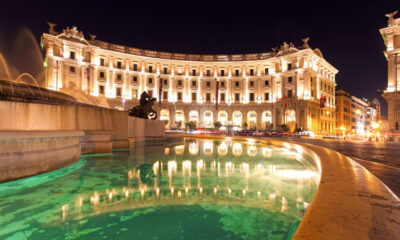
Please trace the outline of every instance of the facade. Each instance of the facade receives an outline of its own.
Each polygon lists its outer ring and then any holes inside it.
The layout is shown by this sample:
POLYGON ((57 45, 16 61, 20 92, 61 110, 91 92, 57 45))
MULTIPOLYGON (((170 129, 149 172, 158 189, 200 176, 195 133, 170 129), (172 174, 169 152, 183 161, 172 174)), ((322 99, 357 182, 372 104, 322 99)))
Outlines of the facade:
POLYGON ((104 96, 111 107, 122 107, 126 109, 136 105, 141 93, 145 91, 158 99, 161 95, 161 103, 157 110, 161 119, 168 120, 167 127, 184 127, 185 123, 192 122, 198 127, 213 127, 217 121, 224 125, 262 129, 276 129, 286 123, 292 131, 296 128, 312 131, 316 134, 324 134, 331 135, 335 133, 335 76, 338 71, 324 59, 320 49, 311 49, 306 38, 300 47, 285 43, 279 48, 267 53, 227 55, 200 55, 159 52, 139 49, 98 41, 92 34, 90 40, 85 39, 84 35, 74 27, 65 29, 59 34, 54 29, 51 23, 49 33, 43 33, 42 44, 46 53, 47 63, 47 87, 59 91, 69 89, 84 92, 93 96, 104 96), (321 110, 320 103, 321 95, 327 100, 325 105, 321 110))
POLYGON ((398 11, 386 15, 388 18, 388 25, 380 30, 382 36, 384 40, 386 47, 384 53, 388 63, 388 85, 383 95, 386 100, 388 104, 388 119, 389 131, 392 132, 393 136, 399 137, 399 118, 400 116, 398 107, 399 103, 399 97, 397 96, 400 88, 399 82, 400 78, 400 71, 398 71, 400 59, 399 61, 398 56, 400 52, 400 18, 394 19, 394 17, 397 12, 398 11))
POLYGON ((337 135, 340 136, 344 136, 350 134, 352 131, 352 121, 351 123, 352 110, 351 106, 352 102, 351 94, 348 93, 341 89, 337 89, 336 92, 336 125, 337 135))
POLYGON ((336 89, 336 132, 338 136, 353 138, 364 138, 368 137, 372 134, 376 133, 379 127, 378 111, 372 103, 362 99, 356 97, 345 91, 341 89, 336 89))

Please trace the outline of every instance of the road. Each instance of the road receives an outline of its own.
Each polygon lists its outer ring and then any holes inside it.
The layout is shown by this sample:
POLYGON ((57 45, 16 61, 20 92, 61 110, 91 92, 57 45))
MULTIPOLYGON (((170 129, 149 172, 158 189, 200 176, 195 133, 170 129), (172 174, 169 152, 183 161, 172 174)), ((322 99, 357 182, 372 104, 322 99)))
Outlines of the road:
POLYGON ((398 196, 400 196, 400 143, 395 143, 373 142, 340 140, 322 139, 324 140, 316 139, 307 139, 285 138, 281 140, 285 140, 291 142, 299 142, 317 145, 329 148, 352 158, 375 175, 398 196))

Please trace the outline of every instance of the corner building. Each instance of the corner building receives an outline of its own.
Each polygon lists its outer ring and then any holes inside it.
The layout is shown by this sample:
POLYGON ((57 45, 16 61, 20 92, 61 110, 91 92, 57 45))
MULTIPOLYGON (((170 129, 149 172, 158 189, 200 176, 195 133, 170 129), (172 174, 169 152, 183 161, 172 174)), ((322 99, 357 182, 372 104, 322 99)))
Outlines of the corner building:
POLYGON ((326 61, 319 49, 311 49, 307 39, 303 39, 303 45, 296 47, 292 44, 285 43, 271 52, 251 54, 219 55, 205 55, 183 54, 145 50, 98 41, 92 34, 89 41, 76 27, 63 29, 59 34, 51 25, 49 32, 43 34, 42 41, 47 59, 47 87, 59 91, 75 91, 84 92, 93 96, 104 96, 110 107, 122 107, 126 109, 138 104, 141 92, 145 91, 158 99, 161 86, 161 106, 155 103, 160 119, 168 120, 167 127, 183 127, 186 122, 195 122, 198 127, 212 127, 217 121, 225 125, 229 125, 261 129, 276 129, 283 124, 287 124, 292 131, 296 128, 312 131, 316 134, 332 135, 335 131, 335 115, 330 113, 335 113, 335 75, 339 71, 326 61), (326 105, 321 109, 320 96, 326 96, 326 105), (218 100, 218 109, 215 108, 218 100))

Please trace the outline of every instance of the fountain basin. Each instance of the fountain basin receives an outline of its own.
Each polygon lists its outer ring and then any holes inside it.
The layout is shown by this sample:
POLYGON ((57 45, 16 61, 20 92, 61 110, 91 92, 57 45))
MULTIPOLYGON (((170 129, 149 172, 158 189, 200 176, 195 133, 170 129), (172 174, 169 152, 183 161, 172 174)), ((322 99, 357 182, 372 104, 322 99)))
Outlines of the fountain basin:
POLYGON ((85 134, 81 131, 0 131, 0 182, 8 181, 35 175, 65 167, 79 160, 81 155, 81 146, 79 142, 79 137, 85 134))

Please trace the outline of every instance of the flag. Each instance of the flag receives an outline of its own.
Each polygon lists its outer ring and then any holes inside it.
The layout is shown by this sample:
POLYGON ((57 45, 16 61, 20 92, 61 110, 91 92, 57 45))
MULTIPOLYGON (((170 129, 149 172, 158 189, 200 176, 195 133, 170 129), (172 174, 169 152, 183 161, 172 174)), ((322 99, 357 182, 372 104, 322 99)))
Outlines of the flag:
POLYGON ((326 96, 321 96, 320 101, 320 108, 324 108, 325 106, 326 100, 326 96))
POLYGON ((164 79, 160 78, 160 82, 159 86, 160 84, 159 89, 159 106, 161 106, 162 98, 162 94, 163 80, 164 79))
POLYGON ((90 91, 90 69, 91 68, 87 67, 87 90, 90 91))
POLYGON ((286 109, 287 105, 287 96, 284 96, 284 106, 286 109))
POLYGON ((218 95, 219 91, 219 81, 216 79, 215 78, 216 82, 216 98, 215 96, 216 102, 216 110, 218 110, 218 97, 219 93, 218 95))

